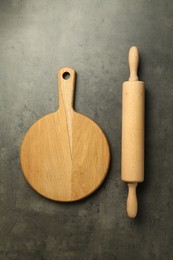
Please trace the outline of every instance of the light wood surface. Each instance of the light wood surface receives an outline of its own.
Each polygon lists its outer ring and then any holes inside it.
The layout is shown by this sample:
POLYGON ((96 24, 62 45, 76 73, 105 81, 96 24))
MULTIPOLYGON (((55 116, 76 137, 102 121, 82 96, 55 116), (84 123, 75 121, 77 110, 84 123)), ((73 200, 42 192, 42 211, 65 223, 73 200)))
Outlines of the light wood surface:
POLYGON ((102 131, 97 125, 97 124, 87 117, 75 112, 73 108, 73 102, 75 82, 75 71, 68 67, 58 70, 58 83, 59 105, 58 111, 47 115, 35 122, 26 134, 21 146, 21 152, 20 157, 22 170, 26 179, 35 191, 44 196, 53 200, 66 202, 78 200, 87 196, 97 189, 106 177, 110 160, 110 155, 109 146, 106 138, 102 131), (62 78, 69 72, 70 78, 68 79, 62 78))
POLYGON ((130 218, 134 218, 137 213, 137 204, 136 191, 137 183, 144 181, 144 105, 145 95, 144 82, 138 80, 137 72, 139 59, 138 49, 134 45, 129 51, 129 58, 130 76, 129 81, 123 82, 122 99, 122 149, 121 172, 121 178, 123 181, 128 183, 129 193, 128 191, 127 208, 127 212, 130 218))

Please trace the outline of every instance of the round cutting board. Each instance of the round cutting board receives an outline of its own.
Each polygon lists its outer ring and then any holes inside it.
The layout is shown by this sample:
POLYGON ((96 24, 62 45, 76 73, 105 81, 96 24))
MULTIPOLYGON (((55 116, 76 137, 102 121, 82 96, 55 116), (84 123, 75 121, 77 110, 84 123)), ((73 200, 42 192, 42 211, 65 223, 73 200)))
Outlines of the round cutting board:
POLYGON ((56 112, 46 115, 34 123, 28 131, 22 143, 20 157, 22 170, 25 177, 28 182, 36 192, 52 200, 68 202, 78 200, 87 196, 96 190, 103 181, 107 174, 110 160, 110 154, 108 142, 103 132, 97 124, 87 117, 74 111, 73 106, 73 101, 75 81, 75 71, 67 66, 58 71, 59 108, 56 112))

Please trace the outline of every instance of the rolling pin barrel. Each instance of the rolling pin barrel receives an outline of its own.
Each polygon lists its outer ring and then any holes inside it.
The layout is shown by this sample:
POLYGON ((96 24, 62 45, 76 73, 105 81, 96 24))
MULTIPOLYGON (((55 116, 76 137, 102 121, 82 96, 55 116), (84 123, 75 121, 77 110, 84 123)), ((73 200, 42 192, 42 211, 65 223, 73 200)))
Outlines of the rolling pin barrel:
POLYGON ((122 127, 122 180, 126 182, 142 182, 144 179, 144 83, 139 81, 129 82, 128 81, 123 84, 123 104, 122 127))
POLYGON ((128 183, 129 192, 127 202, 127 212, 130 218, 134 218, 137 213, 137 204, 136 191, 137 183, 144 181, 144 103, 145 95, 144 82, 138 80, 137 71, 139 59, 138 51, 136 47, 132 47, 129 52, 129 58, 130 76, 129 81, 124 82, 122 88, 122 154, 121 175, 121 180, 128 183))

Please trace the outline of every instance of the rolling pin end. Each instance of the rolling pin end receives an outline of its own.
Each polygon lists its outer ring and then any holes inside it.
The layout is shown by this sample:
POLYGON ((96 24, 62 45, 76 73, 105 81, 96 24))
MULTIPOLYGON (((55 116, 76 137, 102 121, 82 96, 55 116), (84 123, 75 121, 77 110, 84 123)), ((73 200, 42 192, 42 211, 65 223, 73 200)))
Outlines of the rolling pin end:
POLYGON ((130 74, 129 81, 138 81, 138 75, 137 75, 139 60, 139 54, 138 50, 136 46, 134 46, 130 48, 129 53, 129 62, 130 74))
POLYGON ((136 192, 137 182, 133 182, 135 183, 128 183, 128 190, 127 205, 127 213, 130 218, 135 218, 137 214, 138 205, 137 203, 137 199, 136 192))

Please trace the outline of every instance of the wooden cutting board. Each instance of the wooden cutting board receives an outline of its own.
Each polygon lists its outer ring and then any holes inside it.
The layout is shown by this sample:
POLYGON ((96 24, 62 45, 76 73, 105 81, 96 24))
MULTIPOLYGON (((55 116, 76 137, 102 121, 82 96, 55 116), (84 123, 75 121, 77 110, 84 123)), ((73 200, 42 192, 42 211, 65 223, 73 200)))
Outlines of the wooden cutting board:
POLYGON ((72 68, 66 67, 58 71, 59 108, 56 112, 46 115, 34 123, 28 131, 22 143, 20 157, 22 170, 25 177, 28 182, 36 192, 50 199, 65 202, 78 200, 87 196, 96 190, 103 181, 106 176, 108 170, 110 159, 110 154, 108 142, 104 134, 97 124, 87 117, 75 112, 73 108, 73 102, 75 82, 75 72, 72 68))

